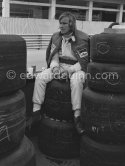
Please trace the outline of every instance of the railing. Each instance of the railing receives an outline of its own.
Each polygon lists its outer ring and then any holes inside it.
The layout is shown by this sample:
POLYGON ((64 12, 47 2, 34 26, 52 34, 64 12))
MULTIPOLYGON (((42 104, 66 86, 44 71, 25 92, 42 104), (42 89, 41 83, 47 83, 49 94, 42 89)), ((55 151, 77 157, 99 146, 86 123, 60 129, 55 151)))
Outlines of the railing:
POLYGON ((51 34, 44 34, 40 35, 42 34, 38 35, 32 35, 28 34, 30 35, 19 35, 22 36, 26 41, 27 49, 39 49, 37 50, 42 49, 46 49, 49 43, 50 37, 51 39, 51 34))
MULTIPOLYGON (((44 34, 40 35, 42 34, 38 35, 34 35, 31 34, 27 35, 19 35, 22 36, 26 41, 27 49, 38 49, 38 50, 42 49, 46 49, 49 43, 50 39, 52 35, 53 34, 44 34)), ((90 37, 93 35, 89 35, 90 37)))

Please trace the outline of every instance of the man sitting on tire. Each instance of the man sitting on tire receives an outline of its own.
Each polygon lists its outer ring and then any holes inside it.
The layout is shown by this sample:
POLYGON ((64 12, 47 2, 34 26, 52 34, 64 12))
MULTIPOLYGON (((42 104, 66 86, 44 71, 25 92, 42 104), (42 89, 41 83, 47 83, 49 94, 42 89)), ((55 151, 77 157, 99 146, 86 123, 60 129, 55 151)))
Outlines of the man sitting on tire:
POLYGON ((76 21, 75 17, 72 13, 68 12, 65 12, 59 17, 60 31, 53 34, 46 52, 46 59, 48 68, 38 75, 36 79, 35 84, 33 98, 33 104, 34 102, 33 109, 34 115, 39 113, 40 108, 41 110, 41 105, 44 101, 46 87, 47 83, 54 79, 66 78, 67 77, 70 79, 71 95, 72 108, 74 112, 74 121, 78 132, 81 133, 83 132, 80 121, 81 104, 82 92, 85 81, 85 73, 87 68, 88 60, 88 44, 89 38, 87 34, 76 29, 76 21))

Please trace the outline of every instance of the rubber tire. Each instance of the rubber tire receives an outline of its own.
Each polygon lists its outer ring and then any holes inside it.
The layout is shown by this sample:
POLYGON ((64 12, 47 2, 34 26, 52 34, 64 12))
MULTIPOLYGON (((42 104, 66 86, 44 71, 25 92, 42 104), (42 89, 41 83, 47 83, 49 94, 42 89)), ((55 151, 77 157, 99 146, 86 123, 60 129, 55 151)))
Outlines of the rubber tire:
POLYGON ((112 64, 96 63, 92 62, 88 64, 87 73, 90 74, 87 78, 88 86, 92 89, 98 91, 106 92, 121 93, 125 93, 125 65, 116 64, 112 64))
POLYGON ((72 122, 73 121, 73 117, 72 104, 68 102, 65 102, 61 101, 63 102, 52 100, 54 99, 45 99, 44 103, 42 107, 42 108, 44 111, 44 112, 48 117, 62 121, 72 122))
POLYGON ((24 136, 26 123, 25 118, 26 108, 25 104, 25 100, 24 93, 20 90, 15 93, 4 97, 1 97, 0 100, 0 157, 4 156, 5 155, 17 147, 20 143, 24 136))
POLYGON ((82 104, 81 108, 81 120, 84 125, 85 125, 85 129, 87 134, 88 135, 95 140, 99 142, 110 144, 111 143, 117 144, 121 144, 125 143, 125 98, 125 94, 118 94, 104 93, 100 93, 92 90, 88 88, 86 88, 83 92, 82 104))
POLYGON ((0 93, 1 97, 4 93, 4 95, 8 95, 8 93, 10 93, 23 87, 24 85, 25 87, 26 79, 26 58, 27 60, 26 53, 26 43, 24 39, 21 36, 17 35, 0 35, 0 93))
POLYGON ((47 85, 47 86, 45 98, 44 103, 42 107, 42 109, 47 116, 51 118, 56 119, 63 121, 73 121, 73 113, 71 101, 71 96, 70 81, 66 82, 67 81, 53 80, 47 85))
POLYGON ((22 141, 19 147, 12 153, 8 156, 7 156, 4 158, 0 160, 0 166, 36 166, 35 150, 33 145, 31 141, 25 136, 22 141))
POLYGON ((96 142, 90 138, 86 136, 82 136, 81 141, 80 158, 80 166, 125 166, 125 145, 112 145, 102 144, 98 142, 96 142))
POLYGON ((73 123, 69 123, 57 121, 51 119, 46 117, 43 117, 40 124, 39 139, 39 147, 42 152, 48 156, 56 158, 61 158, 66 159, 78 157, 80 152, 80 148, 79 144, 80 142, 80 137, 77 133, 76 131, 73 123))
POLYGON ((71 92, 70 85, 70 81, 67 81, 54 79, 52 81, 47 84, 46 93, 45 97, 48 99, 52 99, 56 101, 58 101, 71 102, 71 92))
POLYGON ((110 63, 118 63, 125 64, 125 58, 124 54, 125 50, 125 34, 121 34, 111 33, 110 34, 106 33, 100 33, 102 34, 97 34, 91 37, 90 40, 90 58, 93 62, 110 63))

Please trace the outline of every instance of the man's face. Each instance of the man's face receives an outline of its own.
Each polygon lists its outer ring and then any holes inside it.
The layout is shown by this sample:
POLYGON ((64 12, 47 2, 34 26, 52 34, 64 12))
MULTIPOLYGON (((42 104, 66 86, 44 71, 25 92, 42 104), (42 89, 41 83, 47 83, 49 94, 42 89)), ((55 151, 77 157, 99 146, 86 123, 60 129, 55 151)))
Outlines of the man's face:
POLYGON ((60 27, 59 25, 61 33, 64 35, 68 35, 70 32, 69 22, 69 18, 67 17, 63 17, 60 21, 60 27))

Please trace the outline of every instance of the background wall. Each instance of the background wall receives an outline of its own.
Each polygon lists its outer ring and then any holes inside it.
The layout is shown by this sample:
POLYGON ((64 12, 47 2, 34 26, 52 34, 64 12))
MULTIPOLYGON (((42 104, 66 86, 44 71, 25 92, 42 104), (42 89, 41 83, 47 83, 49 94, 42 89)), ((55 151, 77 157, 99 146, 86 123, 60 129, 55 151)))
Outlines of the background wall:
MULTIPOLYGON (((4 18, 0 17, 0 34, 51 34, 59 30, 59 25, 58 20, 39 19, 29 18, 4 18)), ((94 22, 84 21, 77 21, 77 27, 78 29, 83 31, 90 35, 92 34, 96 34, 104 31, 104 28, 107 28, 110 23, 111 25, 111 22, 98 22, 92 21, 94 22)))

